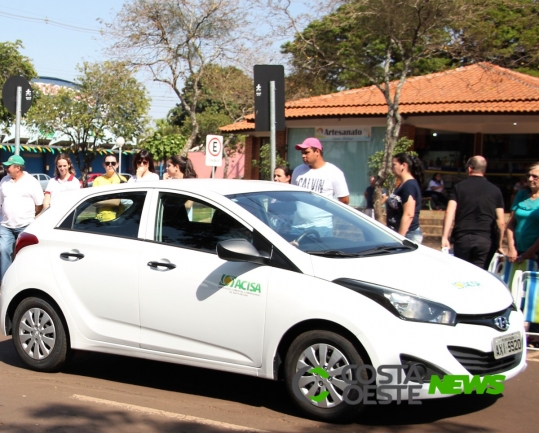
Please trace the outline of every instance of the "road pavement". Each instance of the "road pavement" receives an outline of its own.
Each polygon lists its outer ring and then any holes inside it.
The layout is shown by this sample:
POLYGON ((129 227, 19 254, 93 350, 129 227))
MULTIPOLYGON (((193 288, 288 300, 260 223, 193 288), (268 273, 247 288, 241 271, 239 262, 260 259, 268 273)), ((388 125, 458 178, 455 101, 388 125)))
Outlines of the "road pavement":
POLYGON ((426 401, 420 406, 399 405, 373 406, 352 423, 345 425, 332 425, 304 419, 292 404, 282 383, 250 377, 158 362, 97 353, 77 352, 71 362, 62 372, 51 374, 34 372, 25 368, 15 352, 11 338, 0 337, 0 431, 12 433, 41 432, 199 432, 210 433, 238 431, 317 432, 493 432, 536 432, 539 424, 539 352, 528 354, 528 370, 506 384, 502 395, 462 395, 438 400, 426 401))

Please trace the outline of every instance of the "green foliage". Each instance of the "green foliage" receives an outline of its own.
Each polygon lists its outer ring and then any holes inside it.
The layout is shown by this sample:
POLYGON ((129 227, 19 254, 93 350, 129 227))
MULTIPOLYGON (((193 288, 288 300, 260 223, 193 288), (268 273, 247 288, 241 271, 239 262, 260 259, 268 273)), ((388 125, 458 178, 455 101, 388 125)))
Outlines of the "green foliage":
POLYGON ((291 55, 291 63, 293 74, 308 83, 310 76, 313 83, 320 81, 328 83, 332 89, 343 89, 356 88, 401 78, 401 72, 421 74, 438 71, 452 66, 454 62, 441 48, 450 44, 452 35, 451 26, 461 1, 433 0, 429 2, 414 0, 352 0, 343 3, 336 11, 310 23, 302 33, 297 35, 294 40, 283 45, 281 49, 282 53, 291 55), (412 63, 408 64, 409 59, 413 59, 412 63))
MULTIPOLYGON (((18 40, 14 42, 4 42, 0 43, 0 84, 2 87, 9 77, 17 75, 21 75, 29 80, 38 76, 33 65, 28 57, 24 56, 19 52, 23 48, 22 41, 18 40)), ((0 107, 0 121, 6 125, 9 125, 14 120, 15 116, 8 112, 2 104, 0 107)))
POLYGON ((359 87, 399 79, 405 68, 405 63, 410 60, 408 75, 419 76, 481 61, 486 61, 525 73, 539 76, 539 3, 535 0, 429 0, 348 0, 332 13, 310 23, 292 42, 288 42, 281 47, 282 53, 289 54, 292 68, 290 91, 302 97, 359 87), (331 88, 330 92, 319 83, 325 83, 331 88))
POLYGON ((455 33, 457 37, 454 42, 455 54, 469 63, 476 61, 487 61, 501 66, 537 76, 539 67, 539 3, 535 0, 484 0, 474 14, 463 16, 457 27, 455 33))
MULTIPOLYGON (((382 168, 382 164, 384 155, 384 150, 375 153, 369 156, 367 164, 369 169, 369 175, 377 176, 382 168)), ((414 142, 406 137, 402 137, 397 141, 392 155, 396 155, 400 153, 407 152, 412 155, 417 156, 417 153, 414 151, 410 151, 410 149, 413 145, 414 142)), ((393 191, 395 183, 395 177, 391 171, 382 186, 387 188, 389 191, 393 191)))
MULTIPOLYGON (((265 180, 273 180, 273 173, 271 173, 271 153, 270 144, 266 143, 260 147, 260 161, 252 160, 252 164, 253 168, 259 167, 260 179, 265 180)), ((281 165, 286 165, 287 161, 280 157, 276 152, 276 166, 281 165)))
MULTIPOLYGON (((253 80, 236 67, 223 67, 216 65, 207 65, 197 84, 196 120, 199 129, 195 140, 195 144, 205 144, 205 135, 220 135, 219 127, 234 122, 253 110, 253 80)), ((190 136, 193 130, 192 118, 182 105, 178 105, 169 114, 168 120, 172 124, 180 127, 183 135, 190 136)), ((193 103, 195 96, 195 90, 194 77, 190 77, 182 91, 182 97, 188 105, 193 103)))
MULTIPOLYGON (((177 0, 173 1, 151 0, 133 0, 124 3, 113 21, 105 24, 107 32, 113 41, 112 50, 117 57, 127 60, 133 67, 146 69, 154 80, 169 86, 171 91, 177 96, 180 108, 179 120, 174 123, 181 127, 189 128, 189 136, 182 152, 184 155, 207 132, 199 133, 199 120, 196 115, 199 111, 199 103, 205 103, 201 94, 201 80, 206 80, 214 63, 243 58, 247 52, 245 42, 245 35, 253 33, 246 28, 251 24, 246 18, 252 3, 232 0, 177 0)), ((219 85, 226 86, 234 80, 223 80, 219 85)), ((216 93, 211 99, 218 100, 220 93, 216 93)))
POLYGON ((150 104, 146 89, 133 77, 133 73, 124 64, 117 62, 104 62, 102 63, 85 63, 79 67, 80 76, 75 79, 78 89, 60 87, 56 93, 38 94, 38 101, 28 113, 28 123, 34 125, 44 134, 58 132, 67 135, 72 143, 72 148, 76 156, 76 162, 85 179, 89 168, 96 155, 95 151, 103 147, 110 147, 118 136, 122 136, 128 141, 132 141, 145 131, 148 120, 147 115, 150 104))
POLYGON ((164 160, 170 157, 181 153, 187 141, 186 137, 180 134, 175 134, 163 135, 159 132, 157 132, 142 143, 141 142, 141 147, 151 152, 155 161, 164 160))

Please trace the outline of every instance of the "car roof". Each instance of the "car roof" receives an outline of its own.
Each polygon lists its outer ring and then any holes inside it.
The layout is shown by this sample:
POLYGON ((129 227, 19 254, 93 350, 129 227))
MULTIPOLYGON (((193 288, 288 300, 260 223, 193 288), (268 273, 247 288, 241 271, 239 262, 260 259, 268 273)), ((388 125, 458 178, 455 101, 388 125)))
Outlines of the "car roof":
POLYGON ((294 190, 305 191, 305 189, 287 184, 267 181, 232 179, 171 179, 165 181, 161 180, 157 181, 144 182, 144 186, 150 187, 167 188, 176 188, 180 190, 199 191, 210 191, 222 195, 228 195, 245 193, 288 190, 294 190))
MULTIPOLYGON (((86 188, 76 191, 85 191, 84 195, 88 195, 114 187, 114 190, 148 188, 157 188, 176 189, 180 191, 187 191, 202 194, 210 192, 225 196, 227 195, 257 192, 278 191, 283 191, 287 190, 294 191, 307 191, 303 188, 283 183, 264 181, 232 179, 173 179, 169 180, 161 180, 132 183, 127 183, 101 186, 92 188, 86 188)), ((70 191, 65 191, 62 195, 70 195, 70 191)))
POLYGON ((163 180, 118 184, 64 191, 56 197, 55 202, 59 211, 65 206, 71 207, 73 200, 81 200, 88 196, 98 193, 103 193, 120 191, 124 189, 133 191, 134 190, 153 188, 172 190, 176 189, 180 192, 197 194, 210 197, 213 193, 222 196, 258 192, 281 191, 295 191, 310 192, 303 188, 283 183, 265 181, 230 179, 177 179, 173 180, 163 180))

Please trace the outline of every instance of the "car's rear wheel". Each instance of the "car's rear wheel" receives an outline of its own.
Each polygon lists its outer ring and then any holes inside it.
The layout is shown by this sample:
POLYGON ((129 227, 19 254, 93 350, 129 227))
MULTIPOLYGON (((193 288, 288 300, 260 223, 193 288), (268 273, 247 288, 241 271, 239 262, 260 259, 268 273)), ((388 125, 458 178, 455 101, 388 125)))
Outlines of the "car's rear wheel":
POLYGON ((63 322, 54 307, 41 298, 33 297, 24 300, 18 305, 15 311, 13 321, 13 343, 18 354, 25 363, 34 370, 50 372, 59 370, 66 361, 69 350, 65 328, 63 322))
MULTIPOLYGON (((308 331, 300 335, 292 342, 285 359, 285 382, 292 399, 309 417, 328 422, 343 422, 356 415, 363 405, 351 405, 345 402, 345 390, 350 384, 344 381, 343 370, 347 365, 356 365, 355 369, 347 369, 344 374, 350 380, 354 379, 357 368, 365 363, 352 343, 340 335, 329 331, 308 331)), ((349 398, 354 399, 358 395, 351 392, 349 398)), ((367 378, 364 370, 361 377, 367 378)))

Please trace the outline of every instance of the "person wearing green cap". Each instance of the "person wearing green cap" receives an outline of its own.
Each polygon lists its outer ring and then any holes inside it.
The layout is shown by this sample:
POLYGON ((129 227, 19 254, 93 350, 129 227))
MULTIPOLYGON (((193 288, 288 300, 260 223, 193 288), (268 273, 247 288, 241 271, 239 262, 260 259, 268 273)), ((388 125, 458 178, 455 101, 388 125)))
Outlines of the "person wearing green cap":
POLYGON ((24 171, 25 161, 20 155, 13 155, 3 164, 9 176, 4 177, 0 185, 0 206, 2 207, 3 215, 0 224, 0 278, 2 278, 11 264, 14 245, 19 235, 35 218, 42 211, 44 196, 40 183, 31 175, 24 171))

